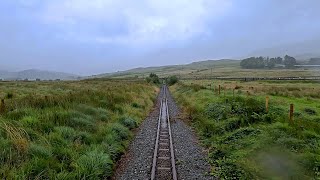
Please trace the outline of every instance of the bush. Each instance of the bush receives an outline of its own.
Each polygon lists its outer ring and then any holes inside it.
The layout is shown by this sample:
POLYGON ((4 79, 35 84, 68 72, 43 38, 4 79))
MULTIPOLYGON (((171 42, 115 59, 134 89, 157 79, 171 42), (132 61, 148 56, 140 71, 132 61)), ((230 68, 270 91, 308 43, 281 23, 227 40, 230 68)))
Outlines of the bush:
POLYGON ((170 87, 171 86, 178 82, 178 80, 177 76, 171 76, 167 79, 167 83, 170 87))
POLYGON ((206 116, 210 119, 216 120, 218 121, 226 119, 229 114, 230 114, 231 110, 231 109, 228 105, 220 103, 212 103, 208 105, 205 111, 206 116))
POLYGON ((149 84, 150 82, 156 84, 160 84, 160 80, 158 76, 156 74, 152 73, 149 75, 150 76, 146 78, 146 80, 149 84))

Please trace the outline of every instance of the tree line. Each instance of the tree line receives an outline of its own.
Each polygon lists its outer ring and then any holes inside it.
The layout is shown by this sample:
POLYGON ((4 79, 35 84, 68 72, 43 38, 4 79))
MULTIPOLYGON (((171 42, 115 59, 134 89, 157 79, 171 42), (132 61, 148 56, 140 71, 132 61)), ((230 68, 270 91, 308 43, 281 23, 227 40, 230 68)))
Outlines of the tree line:
POLYGON ((294 68, 297 63, 295 58, 287 55, 283 57, 285 58, 279 57, 270 58, 268 57, 261 57, 263 56, 257 57, 253 57, 247 58, 242 60, 240 64, 241 67, 247 69, 262 69, 267 68, 271 69, 276 67, 276 65, 281 65, 286 67, 287 68, 294 68))

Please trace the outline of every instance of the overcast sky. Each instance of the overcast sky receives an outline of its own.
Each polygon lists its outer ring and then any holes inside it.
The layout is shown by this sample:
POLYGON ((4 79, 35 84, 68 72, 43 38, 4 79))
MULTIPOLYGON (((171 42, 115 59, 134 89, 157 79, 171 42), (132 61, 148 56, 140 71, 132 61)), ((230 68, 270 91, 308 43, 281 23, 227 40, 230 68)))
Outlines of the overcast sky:
POLYGON ((7 70, 38 69, 69 72, 84 75, 103 73, 143 66, 149 66, 186 63, 199 60, 242 57, 260 49, 320 38, 320 0, 141 0, 137 1, 129 0, 0 0, 0 70, 7 70))

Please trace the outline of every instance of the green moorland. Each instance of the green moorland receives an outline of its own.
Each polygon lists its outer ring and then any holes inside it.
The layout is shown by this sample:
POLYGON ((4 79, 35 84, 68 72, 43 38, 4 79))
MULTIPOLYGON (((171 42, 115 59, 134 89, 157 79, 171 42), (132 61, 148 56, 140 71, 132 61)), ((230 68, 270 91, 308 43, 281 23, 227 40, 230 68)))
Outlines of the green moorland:
POLYGON ((320 179, 320 84, 314 82, 260 81, 250 82, 197 80, 199 81, 183 81, 170 88, 174 96, 183 109, 185 116, 189 119, 189 123, 195 128, 203 144, 208 150, 208 157, 212 167, 212 174, 223 179, 320 179), (289 108, 290 104, 294 104, 294 117, 293 122, 289 122, 289 108), (265 100, 267 95, 269 98, 269 111, 266 112, 265 100), (221 87, 221 92, 219 96, 218 89, 219 84, 221 87))
MULTIPOLYGON (((123 78, 142 79, 146 77, 151 73, 155 73, 162 78, 175 75, 182 79, 190 79, 203 78, 205 79, 217 77, 234 78, 242 78, 249 77, 262 78, 267 77, 271 78, 282 77, 301 77, 316 76, 320 76, 320 71, 316 68, 305 68, 283 69, 279 68, 271 69, 245 69, 241 68, 240 64, 241 60, 231 60, 225 59, 223 60, 215 60, 201 61, 188 64, 184 65, 174 65, 155 67, 138 68, 114 73, 106 74, 101 74, 93 77, 101 77, 116 78, 123 78)), ((298 62, 304 64, 305 62, 300 61, 298 62)))
POLYGON ((134 82, 103 80, 85 80, 83 81, 57 82, 0 82, 0 97, 5 99, 5 107, 0 107, 0 179, 99 179, 111 177, 115 163, 126 148, 133 133, 133 131, 152 108, 158 88, 143 82, 134 82))

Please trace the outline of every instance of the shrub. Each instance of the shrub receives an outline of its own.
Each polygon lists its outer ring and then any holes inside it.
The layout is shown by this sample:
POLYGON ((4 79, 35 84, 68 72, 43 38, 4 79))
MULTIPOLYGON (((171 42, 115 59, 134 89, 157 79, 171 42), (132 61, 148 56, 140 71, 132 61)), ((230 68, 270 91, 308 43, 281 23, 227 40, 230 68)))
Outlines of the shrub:
POLYGON ((106 154, 98 150, 95 150, 88 152, 80 157, 80 158, 76 160, 75 165, 75 166, 77 173, 78 179, 101 179, 105 176, 110 176, 112 173, 112 169, 113 163, 108 154, 106 154))
POLYGON ((171 86, 177 83, 178 81, 178 80, 177 76, 171 76, 167 79, 167 83, 170 87, 171 86))
POLYGON ((205 111, 206 116, 211 119, 219 121, 219 120, 223 120, 227 118, 231 111, 231 109, 228 105, 220 103, 212 103, 208 105, 205 111))
POLYGON ((156 84, 160 84, 160 80, 158 76, 156 74, 152 73, 149 75, 150 76, 146 78, 146 80, 149 84, 150 82, 156 84))
POLYGON ((227 179, 225 180, 232 179, 252 179, 252 176, 244 171, 241 167, 236 164, 238 163, 229 158, 222 158, 224 159, 216 160, 216 165, 219 169, 219 171, 215 171, 216 173, 214 174, 222 179, 227 179))
POLYGON ((225 137, 221 142, 226 143, 224 144, 228 144, 232 142, 235 142, 247 136, 249 136, 256 135, 260 133, 260 131, 261 130, 250 127, 246 127, 248 128, 243 128, 239 129, 234 132, 233 132, 225 137))
POLYGON ((241 120, 237 118, 230 118, 232 119, 227 119, 229 120, 225 121, 223 125, 224 125, 224 129, 227 131, 233 131, 240 128, 241 126, 241 120))

